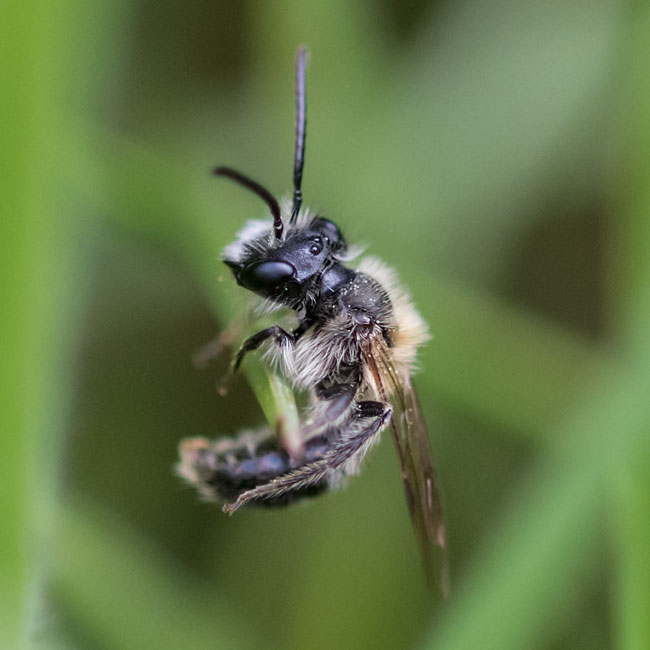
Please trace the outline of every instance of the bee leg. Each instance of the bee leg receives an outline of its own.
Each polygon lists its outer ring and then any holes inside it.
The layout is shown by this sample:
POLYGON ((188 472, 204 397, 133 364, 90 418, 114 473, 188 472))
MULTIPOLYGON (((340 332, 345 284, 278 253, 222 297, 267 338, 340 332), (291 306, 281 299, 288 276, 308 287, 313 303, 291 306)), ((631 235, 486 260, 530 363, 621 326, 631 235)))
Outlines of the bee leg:
POLYGON ((284 345, 293 344, 294 337, 279 326, 271 326, 252 335, 244 341, 234 361, 234 371, 238 370, 245 355, 249 352, 258 349, 263 342, 270 338, 274 338, 275 342, 279 345, 284 345))
POLYGON ((259 486, 241 493, 235 502, 223 505, 223 511, 231 514, 250 501, 261 499, 275 499, 287 493, 308 488, 313 485, 319 485, 326 481, 333 482, 344 473, 354 473, 360 460, 375 436, 388 422, 392 414, 392 407, 388 404, 374 402, 368 410, 379 414, 372 416, 372 422, 358 428, 357 423, 363 416, 352 418, 340 432, 338 437, 321 458, 298 467, 259 486), (376 406, 381 404, 381 410, 376 406))
POLYGON ((359 417, 377 417, 384 416, 389 405, 383 402, 373 401, 363 401, 357 403, 356 406, 359 417))
POLYGON ((278 439, 284 450, 288 453, 294 464, 304 462, 305 452, 305 445, 307 441, 319 435, 324 435, 327 429, 334 427, 347 416, 347 413, 354 401, 355 396, 359 386, 359 382, 350 382, 346 383, 336 384, 324 388, 320 386, 316 388, 316 394, 320 399, 310 416, 302 422, 299 431, 295 432, 296 440, 292 440, 282 434, 282 429, 278 427, 278 439), (289 443, 294 442, 294 447, 289 443))
POLYGON ((327 427, 331 427, 336 425, 346 413, 353 403, 356 394, 359 387, 359 382, 350 382, 346 383, 336 384, 324 388, 321 386, 316 387, 316 395, 324 405, 319 408, 310 418, 305 421, 301 430, 301 436, 306 439, 318 433, 327 427))

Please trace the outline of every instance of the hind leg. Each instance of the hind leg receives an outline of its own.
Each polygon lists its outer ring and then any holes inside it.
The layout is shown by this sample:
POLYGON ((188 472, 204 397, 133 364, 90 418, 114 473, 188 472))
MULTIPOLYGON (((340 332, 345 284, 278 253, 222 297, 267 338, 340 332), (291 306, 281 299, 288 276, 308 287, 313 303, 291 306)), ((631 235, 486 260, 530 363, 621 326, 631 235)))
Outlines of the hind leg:
POLYGON ((232 513, 246 504, 266 500, 274 501, 297 492, 301 493, 317 486, 324 489, 338 482, 343 475, 356 473, 361 460, 379 433, 389 421, 392 414, 392 409, 389 404, 378 402, 360 402, 357 414, 348 420, 337 433, 335 440, 329 444, 321 457, 311 461, 307 460, 289 471, 251 489, 241 492, 233 503, 228 503, 223 506, 224 512, 232 513))
POLYGON ((213 442, 203 438, 193 438, 182 441, 179 449, 181 461, 176 468, 177 474, 187 482, 197 488, 201 495, 210 500, 221 499, 226 501, 235 499, 242 493, 280 476, 301 465, 312 462, 323 456, 330 444, 326 433, 343 417, 347 417, 359 384, 353 382, 333 385, 319 391, 319 412, 304 422, 298 434, 302 442, 299 455, 292 454, 282 437, 276 435, 267 427, 257 431, 245 431, 235 438, 221 438, 213 442))

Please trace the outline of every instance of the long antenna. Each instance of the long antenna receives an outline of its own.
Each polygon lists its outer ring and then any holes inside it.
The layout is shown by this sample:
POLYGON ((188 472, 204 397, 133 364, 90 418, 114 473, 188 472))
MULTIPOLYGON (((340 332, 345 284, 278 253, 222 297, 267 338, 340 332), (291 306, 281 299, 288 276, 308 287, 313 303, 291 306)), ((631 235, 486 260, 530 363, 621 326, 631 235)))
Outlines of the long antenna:
POLYGON ((290 220, 291 225, 296 222, 302 203, 302 196, 301 187, 304 162, 306 130, 306 71, 308 52, 307 47, 303 45, 298 48, 295 61, 295 104, 296 108, 295 123, 294 169, 293 174, 294 187, 293 202, 290 220))
POLYGON ((248 177, 228 167, 219 166, 212 171, 214 175, 227 177, 231 179, 257 194, 261 198, 265 201, 269 208, 273 217, 273 226, 276 239, 281 239, 283 231, 283 224, 280 207, 274 196, 265 188, 248 177))

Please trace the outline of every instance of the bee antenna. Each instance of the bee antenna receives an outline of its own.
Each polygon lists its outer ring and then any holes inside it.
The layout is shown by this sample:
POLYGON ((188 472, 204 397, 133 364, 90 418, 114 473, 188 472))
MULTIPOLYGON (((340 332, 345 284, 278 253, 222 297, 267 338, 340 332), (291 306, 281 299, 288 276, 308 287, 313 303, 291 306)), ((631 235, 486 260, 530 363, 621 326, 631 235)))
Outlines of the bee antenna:
POLYGON ((290 220, 291 225, 296 222, 302 203, 302 197, 301 186, 304 161, 306 130, 306 70, 308 54, 307 47, 303 45, 298 48, 295 61, 295 104, 296 108, 295 121, 295 138, 293 178, 294 184, 293 202, 290 220))
POLYGON ((267 204, 273 217, 273 226, 276 239, 281 239, 284 228, 279 203, 271 193, 265 188, 248 177, 228 167, 219 166, 213 170, 213 174, 217 176, 223 176, 231 179, 255 193, 267 204))

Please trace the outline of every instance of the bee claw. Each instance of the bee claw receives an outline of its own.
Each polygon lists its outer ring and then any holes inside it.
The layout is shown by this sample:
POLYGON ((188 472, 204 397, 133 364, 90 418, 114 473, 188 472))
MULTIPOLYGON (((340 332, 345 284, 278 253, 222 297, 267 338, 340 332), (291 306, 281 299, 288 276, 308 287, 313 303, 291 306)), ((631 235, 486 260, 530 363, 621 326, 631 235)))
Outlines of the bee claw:
POLYGON ((230 515, 231 516, 240 506, 237 505, 237 500, 236 502, 230 503, 225 503, 222 507, 222 511, 226 514, 230 515))

